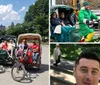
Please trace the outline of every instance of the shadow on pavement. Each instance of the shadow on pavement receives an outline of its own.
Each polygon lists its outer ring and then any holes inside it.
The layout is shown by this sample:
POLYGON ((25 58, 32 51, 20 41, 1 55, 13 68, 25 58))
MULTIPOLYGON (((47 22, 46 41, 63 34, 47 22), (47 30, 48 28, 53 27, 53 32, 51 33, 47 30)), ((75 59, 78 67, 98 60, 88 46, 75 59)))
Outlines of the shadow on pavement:
POLYGON ((49 71, 49 65, 45 64, 41 64, 40 69, 34 68, 30 67, 32 68, 28 68, 27 66, 26 70, 30 73, 42 73, 46 71, 49 71))
POLYGON ((50 77, 50 85, 74 85, 74 84, 68 81, 60 80, 58 78, 50 77))
MULTIPOLYGON (((73 61, 69 61, 62 59, 61 58, 61 62, 57 65, 59 66, 56 67, 68 70, 73 70, 74 64, 74 62, 73 61)), ((55 61, 51 59, 50 61, 51 65, 52 66, 54 62, 55 61)))
POLYGON ((24 79, 19 82, 21 83, 30 83, 34 81, 34 79, 38 77, 40 72, 41 73, 42 73, 46 71, 49 71, 49 65, 43 64, 41 64, 40 69, 39 71, 37 68, 35 68, 29 67, 25 68, 27 72, 27 74, 24 79))

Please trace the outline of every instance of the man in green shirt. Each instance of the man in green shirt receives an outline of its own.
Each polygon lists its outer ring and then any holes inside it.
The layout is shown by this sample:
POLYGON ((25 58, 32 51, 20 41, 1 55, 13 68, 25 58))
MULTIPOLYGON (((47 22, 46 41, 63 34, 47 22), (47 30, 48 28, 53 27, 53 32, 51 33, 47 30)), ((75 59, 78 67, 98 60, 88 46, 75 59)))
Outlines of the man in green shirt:
POLYGON ((88 24, 92 24, 94 22, 91 20, 95 19, 98 20, 99 19, 98 16, 97 16, 93 13, 90 11, 90 7, 88 2, 84 2, 83 5, 85 7, 82 7, 79 13, 78 19, 79 21, 80 33, 83 37, 87 37, 85 39, 86 42, 91 41, 94 35, 94 30, 88 26, 88 24))

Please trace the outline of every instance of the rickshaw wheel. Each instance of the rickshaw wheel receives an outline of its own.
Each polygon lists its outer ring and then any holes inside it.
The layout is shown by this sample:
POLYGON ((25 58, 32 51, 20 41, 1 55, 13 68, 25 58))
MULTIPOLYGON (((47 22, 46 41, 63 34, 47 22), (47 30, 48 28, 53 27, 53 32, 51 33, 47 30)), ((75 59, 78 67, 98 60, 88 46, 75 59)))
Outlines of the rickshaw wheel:
POLYGON ((19 64, 21 65, 14 65, 11 70, 11 75, 14 80, 19 82, 23 79, 25 78, 25 69, 23 64, 19 64))
POLYGON ((39 59, 39 63, 38 70, 40 70, 41 62, 41 56, 39 59))
POLYGON ((5 71, 5 70, 4 66, 0 65, 0 73, 4 73, 5 71))

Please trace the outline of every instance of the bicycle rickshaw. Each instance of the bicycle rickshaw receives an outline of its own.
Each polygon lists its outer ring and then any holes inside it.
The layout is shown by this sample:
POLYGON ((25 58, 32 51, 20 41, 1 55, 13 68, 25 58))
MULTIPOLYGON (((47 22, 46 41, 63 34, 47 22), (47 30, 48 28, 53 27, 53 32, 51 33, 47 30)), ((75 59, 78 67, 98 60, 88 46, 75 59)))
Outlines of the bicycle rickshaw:
MULTIPOLYGON (((4 36, 0 36, 0 46, 1 44, 0 49, 0 65, 14 64, 14 62, 13 62, 15 57, 14 53, 16 45, 16 37, 12 35, 8 35, 4 36), (3 45, 4 41, 8 41, 7 42, 9 48, 9 44, 10 40, 12 40, 14 45, 13 49, 12 50, 12 55, 11 57, 8 53, 8 50, 3 50, 2 47, 2 43, 3 45)), ((11 52, 10 51, 10 53, 11 53, 11 52)))
POLYGON ((50 36, 52 40, 53 38, 54 42, 69 42, 73 41, 70 36, 72 35, 70 35, 71 33, 70 34, 71 31, 76 29, 74 25, 75 25, 75 23, 74 19, 75 21, 74 17, 75 13, 74 15, 74 11, 73 7, 65 5, 53 5, 55 6, 51 6, 50 12, 51 10, 51 15, 52 17, 52 13, 55 12, 56 12, 57 16, 57 18, 61 18, 59 17, 61 12, 63 12, 65 16, 63 20, 65 21, 65 24, 67 28, 64 28, 64 30, 66 30, 66 37, 62 35, 65 34, 65 33, 63 33, 63 30, 61 25, 61 33, 58 33, 54 30, 58 30, 59 28, 58 29, 56 25, 55 29, 50 21, 50 26, 51 24, 50 28, 51 32, 51 36, 50 36))
POLYGON ((22 55, 19 57, 16 56, 15 64, 13 66, 11 72, 12 78, 16 81, 20 81, 25 78, 26 75, 27 77, 27 72, 25 68, 28 67, 33 67, 31 68, 36 67, 38 69, 40 69, 41 61, 41 49, 42 51, 41 44, 41 36, 39 34, 27 33, 26 34, 22 34, 18 36, 18 44, 17 42, 18 46, 22 41, 24 39, 26 39, 29 47, 31 43, 31 42, 36 41, 34 42, 38 43, 39 47, 39 54, 37 60, 37 62, 35 63, 31 61, 33 61, 32 58, 32 54, 30 57, 31 48, 30 50, 30 46, 27 50, 27 51, 28 52, 22 51, 25 52, 24 55, 22 55))
POLYGON ((0 73, 2 73, 5 72, 5 66, 12 66, 14 64, 14 58, 15 58, 14 51, 15 51, 15 47, 16 47, 16 37, 12 35, 2 35, 2 36, 0 36, 0 73), (4 42, 6 41, 7 42, 7 49, 5 50, 3 48, 4 47, 4 42), (10 48, 12 46, 10 45, 10 41, 12 41, 13 42, 14 47, 10 48), (9 47, 10 49, 8 49, 9 47))
MULTIPOLYGON (((64 12, 65 17, 64 20, 66 22, 65 26, 66 24, 67 30, 65 27, 64 31, 65 29, 66 31, 66 36, 63 36, 65 33, 63 33, 63 31, 62 27, 61 25, 61 30, 59 31, 60 26, 58 27, 59 26, 53 27, 50 21, 50 28, 51 36, 50 34, 51 42, 80 42, 83 36, 80 34, 80 29, 75 26, 76 22, 75 19, 76 21, 75 16, 75 15, 73 7, 65 5, 53 5, 55 6, 51 6, 50 11, 50 12, 52 16, 53 12, 56 12, 57 16, 58 19, 59 17, 61 12, 64 12)), ((92 28, 94 28, 98 26, 98 22, 100 21, 94 21, 93 25, 92 23, 92 28)))

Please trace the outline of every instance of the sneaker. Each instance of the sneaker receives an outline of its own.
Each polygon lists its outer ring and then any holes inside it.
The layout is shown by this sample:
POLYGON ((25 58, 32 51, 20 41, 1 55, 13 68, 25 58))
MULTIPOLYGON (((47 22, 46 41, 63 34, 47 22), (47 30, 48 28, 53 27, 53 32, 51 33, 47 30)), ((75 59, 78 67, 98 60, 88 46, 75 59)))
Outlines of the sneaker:
POLYGON ((36 61, 33 61, 33 63, 36 63, 36 61))
POLYGON ((85 40, 84 35, 81 39, 81 40, 78 41, 80 42, 84 42, 85 40))

